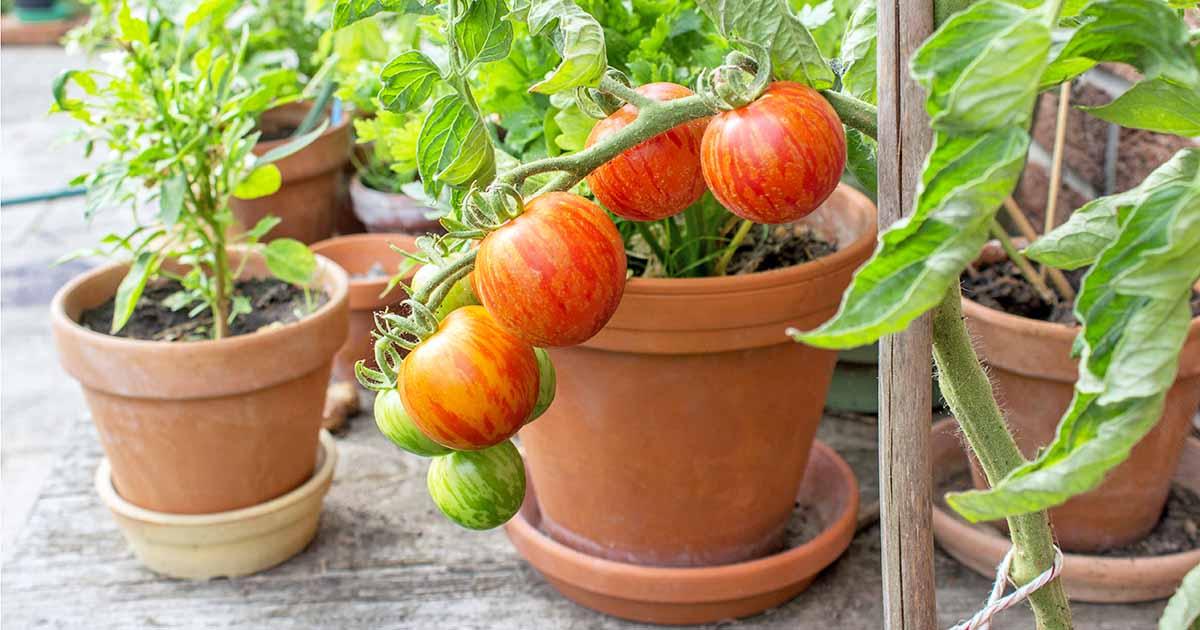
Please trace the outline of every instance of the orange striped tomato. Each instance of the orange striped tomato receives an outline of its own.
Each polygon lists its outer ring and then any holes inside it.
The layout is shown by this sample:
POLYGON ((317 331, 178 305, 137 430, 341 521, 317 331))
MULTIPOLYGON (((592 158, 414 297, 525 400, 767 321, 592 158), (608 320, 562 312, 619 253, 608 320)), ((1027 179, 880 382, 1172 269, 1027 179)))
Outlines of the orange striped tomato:
POLYGON ((497 322, 532 345, 543 347, 576 345, 592 337, 607 323, 620 302, 626 278, 626 261, 623 242, 611 219, 599 206, 577 195, 563 192, 552 192, 529 199, 522 214, 484 238, 479 248, 474 275, 478 297, 497 322))
POLYGON ((834 110, 817 91, 798 83, 781 81, 770 84, 759 99, 741 108, 717 114, 707 128, 702 141, 701 162, 704 179, 718 201, 733 213, 755 222, 773 224, 794 221, 814 211, 838 185, 846 161, 846 144, 842 124, 834 110))
MULTIPOLYGON (((684 123, 645 141, 623 152, 588 175, 587 182, 596 197, 606 208, 623 218, 642 221, 659 220, 679 213, 695 202, 703 195, 705 188, 699 161, 701 140, 710 118, 705 118, 684 123)), ((637 108, 627 104, 593 127, 585 144, 589 147, 616 133, 637 118, 637 108)), ((665 101, 693 95, 688 88, 672 83, 652 83, 636 88, 637 92, 654 100, 665 101)))
POLYGON ((532 413, 539 395, 539 366, 532 347, 498 325, 482 306, 466 306, 450 312, 440 324, 436 332, 413 349, 403 361, 400 377, 401 398, 405 409, 421 432, 437 443, 456 450, 478 450, 500 443, 516 433, 532 413))

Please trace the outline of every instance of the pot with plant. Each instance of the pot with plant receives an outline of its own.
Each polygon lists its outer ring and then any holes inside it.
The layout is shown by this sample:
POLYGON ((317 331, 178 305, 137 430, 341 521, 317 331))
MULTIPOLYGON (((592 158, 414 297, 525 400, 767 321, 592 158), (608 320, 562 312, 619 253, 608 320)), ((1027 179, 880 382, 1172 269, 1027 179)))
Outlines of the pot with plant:
POLYGON ((95 253, 130 259, 91 270, 67 284, 53 300, 51 318, 56 347, 66 371, 81 382, 107 459, 98 486, 140 559, 156 571, 183 578, 250 573, 278 563, 297 553, 314 536, 322 497, 329 485, 336 454, 332 441, 318 441, 330 364, 347 331, 347 279, 343 270, 292 239, 261 240, 279 221, 268 216, 244 233, 234 233, 230 199, 263 197, 278 188, 281 173, 272 160, 302 147, 310 135, 263 156, 254 155, 256 117, 277 99, 273 86, 239 77, 249 33, 230 46, 200 46, 200 55, 181 54, 192 42, 184 24, 154 10, 155 29, 123 5, 112 26, 121 51, 115 72, 67 71, 54 82, 55 109, 82 121, 89 142, 108 146, 111 157, 79 181, 88 185, 87 215, 114 205, 153 203, 155 213, 137 213, 138 225, 128 233, 105 236, 95 253))
MULTIPOLYGON (((473 529, 504 525, 519 551, 560 591, 587 606, 632 619, 681 624, 751 614, 795 596, 844 551, 853 535, 858 483, 839 456, 814 440, 836 354, 792 344, 782 332, 787 325, 815 326, 832 315, 837 297, 874 246, 875 208, 863 195, 838 185, 848 153, 842 118, 873 133, 872 106, 844 92, 817 92, 834 84, 830 70, 811 76, 753 43, 704 76, 696 93, 674 82, 652 81, 635 89, 603 53, 604 28, 571 2, 517 10, 512 21, 485 19, 500 3, 450 3, 442 21, 449 65, 441 68, 419 51, 405 52, 383 76, 401 111, 414 110, 440 92, 422 121, 417 142, 417 171, 431 196, 448 191, 454 208, 442 221, 449 234, 428 240, 419 256, 437 265, 397 312, 379 316, 375 369, 359 364, 362 383, 379 391, 375 416, 383 432, 411 453, 435 457, 427 479, 434 502, 451 520, 473 529), (533 85, 559 113, 540 116, 559 151, 552 155, 507 155, 521 119, 506 109, 498 119, 504 130, 488 134, 495 85, 475 97, 474 69, 484 63, 513 64, 514 28, 541 34, 556 27, 565 62, 533 85), (808 512, 812 531, 788 545, 783 539, 798 500, 808 512), (468 281, 481 304, 438 313, 449 293, 468 281), (568 149, 562 123, 584 126, 591 131, 568 149), (523 454, 508 440, 520 430, 523 454), (580 194, 584 178, 596 202, 580 194)), ((700 5, 716 22, 689 32, 690 42, 717 46, 716 64, 729 49, 723 37, 766 38, 728 25, 748 19, 750 9, 700 5)), ((809 37, 797 22, 793 36, 809 37)))

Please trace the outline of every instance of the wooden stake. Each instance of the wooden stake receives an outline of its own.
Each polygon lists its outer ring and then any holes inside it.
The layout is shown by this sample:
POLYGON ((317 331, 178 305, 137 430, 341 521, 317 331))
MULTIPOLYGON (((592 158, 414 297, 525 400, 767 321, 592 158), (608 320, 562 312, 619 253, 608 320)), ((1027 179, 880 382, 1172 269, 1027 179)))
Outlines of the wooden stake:
POLYGON ((1066 81, 1061 85, 1056 118, 1056 128, 1049 187, 1044 224, 1042 233, 1047 233, 1056 226, 1055 218, 1059 193, 1062 177, 1062 166, 1065 149, 1065 136, 1069 111, 1071 91, 1071 81, 1066 81))
MULTIPOLYGON (((1029 221, 1026 215, 1011 196, 1006 198, 1003 204, 1007 214, 1017 227, 1021 234, 1030 243, 1034 242, 1039 236, 1034 227, 1029 221)), ((1047 273, 1059 294, 1064 300, 1073 302, 1076 296, 1076 292, 1070 284, 1061 270, 1043 265, 1043 270, 1047 273)))

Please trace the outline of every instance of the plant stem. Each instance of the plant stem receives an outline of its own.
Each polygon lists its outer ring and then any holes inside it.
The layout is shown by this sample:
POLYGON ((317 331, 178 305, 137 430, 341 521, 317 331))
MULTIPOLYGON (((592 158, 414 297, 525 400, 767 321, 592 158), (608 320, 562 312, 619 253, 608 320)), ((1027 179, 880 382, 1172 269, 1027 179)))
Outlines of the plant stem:
POLYGON ((455 282, 465 276, 473 268, 478 252, 478 248, 473 248, 439 269, 421 289, 415 292, 411 297, 415 300, 424 304, 431 310, 436 310, 445 295, 444 291, 435 304, 430 298, 437 297, 438 289, 445 285, 453 286, 452 277, 455 282), (467 271, 458 276, 463 269, 467 271))
POLYGON ((878 129, 878 116, 877 107, 847 94, 830 90, 822 90, 821 93, 830 104, 846 126, 856 129, 873 139, 877 139, 878 129))
POLYGON ((228 297, 226 293, 226 280, 229 274, 228 267, 227 253, 225 249, 224 235, 220 234, 215 237, 216 242, 214 252, 215 257, 213 279, 215 283, 214 298, 212 309, 214 324, 214 339, 221 339, 227 337, 229 333, 228 327, 227 308, 228 297))
POLYGON ((732 239, 723 252, 714 269, 714 276, 722 276, 726 275, 727 269, 736 251, 754 225, 753 221, 745 219, 740 224, 732 239))
MULTIPOLYGON (((1037 232, 1024 213, 1011 196, 1005 199, 1003 206, 1005 211, 1027 241, 1031 244, 1038 238, 1037 232)), ((1048 266, 1044 267, 1059 294, 1066 301, 1073 302, 1076 296, 1076 292, 1070 284, 1061 270, 1048 266)))
POLYGON ((654 100, 639 93, 615 79, 606 74, 601 80, 598 90, 616 97, 626 102, 639 109, 643 108, 655 102, 654 100))
MULTIPOLYGON (((991 383, 976 354, 962 316, 960 290, 956 284, 933 311, 933 350, 941 391, 961 427, 971 449, 978 459, 990 483, 995 483, 1026 462, 1007 427, 993 393, 991 383)), ((1014 556, 1009 576, 1019 585, 1029 582, 1051 567, 1055 556, 1053 536, 1046 511, 1007 518, 1014 546, 1014 556)), ((1073 627, 1068 601, 1060 577, 1032 594, 1030 600, 1039 630, 1068 630, 1073 627)))
POLYGON ((1041 298, 1048 303, 1057 303, 1058 299, 1057 295, 1047 286, 1042 278, 1023 255, 1018 251, 1005 229, 993 217, 990 227, 991 232, 999 241, 1007 256, 1018 268, 1027 281, 1033 286, 1041 298))

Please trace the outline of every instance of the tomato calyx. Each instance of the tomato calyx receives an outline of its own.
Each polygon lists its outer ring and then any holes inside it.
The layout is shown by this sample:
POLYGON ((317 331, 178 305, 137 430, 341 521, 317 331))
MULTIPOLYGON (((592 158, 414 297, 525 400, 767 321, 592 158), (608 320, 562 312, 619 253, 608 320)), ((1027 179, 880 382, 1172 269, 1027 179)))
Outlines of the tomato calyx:
POLYGON ((737 51, 729 53, 721 66, 700 74, 697 80, 697 91, 712 108, 726 111, 741 108, 759 98, 770 82, 772 69, 769 50, 760 44, 735 38, 734 42, 752 51, 753 55, 737 51))

